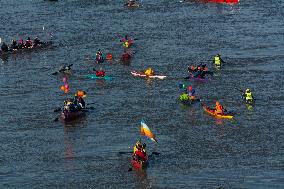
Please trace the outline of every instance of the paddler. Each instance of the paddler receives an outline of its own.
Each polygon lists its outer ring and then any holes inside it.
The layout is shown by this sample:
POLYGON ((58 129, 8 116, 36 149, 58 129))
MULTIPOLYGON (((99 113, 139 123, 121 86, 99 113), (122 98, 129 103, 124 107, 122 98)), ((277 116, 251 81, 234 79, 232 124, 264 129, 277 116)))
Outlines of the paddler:
POLYGON ((13 50, 17 50, 18 49, 18 45, 16 40, 14 38, 12 41, 11 47, 13 50))
POLYGON ((225 63, 222 59, 220 54, 218 54, 214 57, 213 62, 216 66, 221 66, 221 63, 225 63))
POLYGON ((188 86, 187 90, 187 94, 190 100, 195 100, 196 96, 195 98, 195 90, 192 86, 188 86))
POLYGON ((148 68, 144 71, 144 74, 147 76, 153 76, 154 74, 154 70, 150 67, 148 68))
POLYGON ((135 153, 141 145, 141 139, 139 139, 136 143, 133 149, 133 154, 135 154, 135 153))
POLYGON ((94 70, 97 77, 104 77, 105 75, 105 70, 104 72, 101 66, 99 70, 100 71, 95 70, 95 68, 92 70, 94 70))
POLYGON ((96 53, 96 63, 103 63, 104 61, 103 54, 99 48, 96 53))
POLYGON ((78 109, 80 110, 81 109, 85 108, 85 102, 83 98, 86 97, 86 93, 87 92, 83 91, 78 90, 77 93, 75 93, 73 102, 77 108, 78 109))
POLYGON ((1 50, 4 52, 8 52, 8 50, 9 50, 7 45, 4 41, 1 46, 1 50))
POLYGON ((34 40, 34 46, 38 46, 38 45, 42 44, 42 43, 37 36, 34 40))
POLYGON ((29 36, 26 41, 25 46, 27 48, 32 48, 33 44, 32 40, 31 40, 29 36))
POLYGON ((224 107, 222 106, 221 105, 218 101, 216 101, 215 112, 215 114, 222 114, 220 115, 224 114, 224 107))
POLYGON ((252 93, 250 89, 246 89, 244 94, 243 95, 246 101, 249 102, 250 100, 250 102, 254 101, 254 99, 252 93))

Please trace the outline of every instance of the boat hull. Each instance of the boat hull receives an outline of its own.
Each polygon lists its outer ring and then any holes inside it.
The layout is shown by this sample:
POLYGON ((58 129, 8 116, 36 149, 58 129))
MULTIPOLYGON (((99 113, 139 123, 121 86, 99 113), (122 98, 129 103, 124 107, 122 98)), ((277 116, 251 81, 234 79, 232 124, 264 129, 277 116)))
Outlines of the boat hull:
POLYGON ((228 114, 216 114, 214 109, 212 109, 206 106, 203 106, 204 111, 213 116, 217 118, 230 119, 231 119, 235 116, 228 114))

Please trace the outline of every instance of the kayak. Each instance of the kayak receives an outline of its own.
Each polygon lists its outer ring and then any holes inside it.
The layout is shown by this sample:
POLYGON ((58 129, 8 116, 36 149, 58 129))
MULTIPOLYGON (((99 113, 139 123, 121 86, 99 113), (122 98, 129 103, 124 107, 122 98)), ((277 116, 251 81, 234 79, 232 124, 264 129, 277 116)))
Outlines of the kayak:
POLYGON ((203 107, 204 111, 213 116, 217 118, 232 119, 233 117, 233 115, 227 114, 217 114, 215 113, 215 109, 211 109, 210 107, 204 106, 203 107))
POLYGON ((71 121, 82 117, 85 116, 85 111, 81 110, 73 112, 72 112, 65 110, 61 113, 61 114, 60 118, 64 121, 71 121))
POLYGON ((196 99, 190 100, 192 99, 184 100, 179 99, 179 101, 185 105, 191 105, 197 102, 200 102, 200 99, 196 99))
POLYGON ((148 165, 148 155, 146 158, 146 161, 142 161, 134 160, 135 159, 131 158, 131 163, 132 167, 133 167, 138 170, 140 170, 147 167, 148 165))
POLYGON ((102 79, 109 80, 113 78, 110 76, 106 76, 102 77, 100 76, 96 76, 96 74, 90 74, 86 76, 87 78, 94 79, 102 79))
POLYGON ((135 71, 131 71, 131 74, 134 76, 141 77, 154 78, 163 79, 167 77, 164 75, 158 75, 148 76, 146 75, 142 72, 135 71))
POLYGON ((38 45, 38 46, 30 48, 26 48, 15 50, 10 49, 8 52, 3 52, 5 51, 0 50, 0 56, 6 56, 10 55, 15 54, 26 52, 30 52, 34 50, 39 49, 50 47, 51 47, 53 42, 51 41, 47 42, 43 42, 43 43, 38 45))

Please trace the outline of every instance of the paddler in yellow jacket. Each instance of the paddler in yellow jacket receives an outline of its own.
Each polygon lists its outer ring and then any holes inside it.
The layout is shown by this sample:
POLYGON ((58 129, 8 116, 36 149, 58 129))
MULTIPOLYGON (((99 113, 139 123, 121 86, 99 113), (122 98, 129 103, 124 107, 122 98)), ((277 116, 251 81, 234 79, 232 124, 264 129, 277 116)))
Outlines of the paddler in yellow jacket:
POLYGON ((250 89, 246 89, 245 93, 243 95, 246 101, 254 101, 254 99, 252 93, 250 89))
POLYGON ((147 68, 144 72, 145 75, 148 76, 153 76, 154 74, 154 70, 151 68, 147 68))
POLYGON ((142 147, 141 140, 138 140, 135 145, 133 149, 133 153, 134 155, 136 151, 142 147))
POLYGON ((222 59, 220 54, 218 54, 214 57, 213 62, 216 66, 221 66, 222 63, 225 63, 222 59))

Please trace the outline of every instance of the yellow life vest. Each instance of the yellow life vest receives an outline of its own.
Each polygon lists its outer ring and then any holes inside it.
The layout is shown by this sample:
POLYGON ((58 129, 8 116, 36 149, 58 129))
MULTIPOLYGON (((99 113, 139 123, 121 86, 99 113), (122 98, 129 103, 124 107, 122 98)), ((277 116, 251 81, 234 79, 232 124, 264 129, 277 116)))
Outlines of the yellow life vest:
POLYGON ((136 154, 134 153, 138 150, 136 146, 136 144, 133 149, 133 154, 136 154))
POLYGON ((126 40, 123 44, 124 47, 127 48, 129 47, 129 42, 127 41, 126 40))
POLYGON ((246 100, 253 100, 252 94, 253 93, 249 92, 244 93, 246 94, 246 100))
POLYGON ((215 56, 214 59, 215 66, 216 65, 220 65, 221 63, 220 57, 219 56, 215 56))
POLYGON ((150 68, 145 71, 145 75, 150 76, 152 76, 154 73, 154 71, 150 68))

